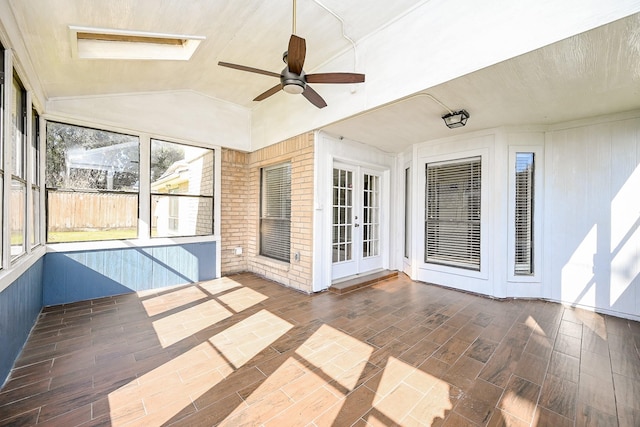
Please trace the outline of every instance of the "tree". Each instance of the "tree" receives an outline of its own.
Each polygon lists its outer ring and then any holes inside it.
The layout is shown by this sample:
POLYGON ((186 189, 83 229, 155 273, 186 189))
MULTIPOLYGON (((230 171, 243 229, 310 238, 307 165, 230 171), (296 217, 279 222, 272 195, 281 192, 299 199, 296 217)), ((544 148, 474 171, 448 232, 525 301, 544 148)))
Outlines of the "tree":
POLYGON ((124 190, 137 188, 139 184, 139 142, 137 137, 129 135, 89 128, 53 122, 48 122, 46 137, 46 156, 47 160, 46 175, 46 188, 89 189, 107 189, 107 177, 109 173, 113 174, 113 189, 119 189, 124 190), (73 168, 68 159, 72 153, 77 157, 82 158, 82 154, 86 152, 86 157, 100 158, 101 164, 94 167, 86 166, 73 168), (97 150, 105 147, 113 147, 113 150, 97 150))
POLYGON ((152 141, 151 154, 151 182, 158 180, 166 171, 169 167, 177 161, 184 159, 184 150, 176 144, 168 142, 154 140, 152 141))

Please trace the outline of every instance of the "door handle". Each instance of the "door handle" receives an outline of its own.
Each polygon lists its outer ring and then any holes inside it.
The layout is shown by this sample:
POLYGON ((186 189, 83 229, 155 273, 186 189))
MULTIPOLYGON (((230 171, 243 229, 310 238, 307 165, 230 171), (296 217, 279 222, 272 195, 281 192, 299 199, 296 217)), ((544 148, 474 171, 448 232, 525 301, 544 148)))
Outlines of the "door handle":
POLYGON ((358 227, 361 225, 357 223, 353 225, 355 226, 353 227, 358 227))

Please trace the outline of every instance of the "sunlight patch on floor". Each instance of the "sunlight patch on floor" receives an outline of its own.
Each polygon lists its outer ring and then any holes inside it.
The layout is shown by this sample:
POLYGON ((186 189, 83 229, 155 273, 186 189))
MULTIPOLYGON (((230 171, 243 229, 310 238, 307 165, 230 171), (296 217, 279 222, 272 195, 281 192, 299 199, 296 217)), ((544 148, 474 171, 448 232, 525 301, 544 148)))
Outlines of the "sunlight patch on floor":
POLYGON ((161 314, 165 312, 177 309, 187 304, 193 303, 197 301, 206 299, 208 295, 196 287, 191 286, 184 288, 180 288, 174 291, 161 294, 142 300, 142 304, 146 311, 148 316, 151 317, 161 314))
POLYGON ((296 353, 313 365, 320 368, 327 376, 337 381, 349 392, 354 388, 359 378, 357 374, 361 373, 373 351, 373 347, 358 340, 328 325, 323 325, 297 349, 296 353))
POLYGON ((236 281, 230 278, 226 277, 223 277, 209 281, 199 282, 197 286, 206 292, 212 295, 216 295, 236 288, 242 287, 242 285, 236 281))
POLYGON ((245 310, 267 299, 269 297, 249 288, 244 287, 219 296, 216 298, 237 313, 245 310))
POLYGON ((292 328, 292 324, 271 313, 266 310, 262 310, 256 313, 221 332, 208 340, 230 363, 236 369, 243 365, 274 342, 292 328))
POLYGON ((126 424, 139 417, 145 416, 145 421, 150 416, 160 424, 170 420, 173 416, 192 403, 192 399, 198 398, 225 378, 216 369, 228 363, 222 356, 215 360, 209 352, 210 347, 207 343, 203 343, 171 359, 167 362, 143 374, 128 384, 108 394, 108 402, 109 408, 119 408, 115 411, 110 409, 110 421, 113 426, 126 424), (176 407, 175 411, 166 410, 169 406, 176 407))
POLYGON ((547 336, 543 329, 534 318, 530 315, 529 315, 524 323, 525 323, 525 325, 529 327, 533 332, 543 336, 547 336))
POLYGON ((164 348, 168 347, 188 337, 229 317, 233 314, 221 304, 215 300, 208 300, 204 302, 189 308, 181 310, 173 314, 165 316, 152 322, 154 328, 159 340, 164 348))
POLYGON ((413 419, 419 420, 425 425, 431 425, 436 418, 444 419, 446 411, 452 409, 452 404, 449 398, 449 384, 429 374, 411 366, 393 357, 390 357, 383 372, 379 383, 376 389, 376 396, 373 402, 373 410, 369 413, 367 421, 374 425, 385 424, 390 420, 394 423, 402 424, 413 419))
MULTIPOLYGON (((533 401, 526 397, 519 395, 511 390, 505 390, 504 394, 498 406, 502 410, 528 423, 530 422, 536 408, 537 400, 533 401)), ((536 425, 535 423, 531 425, 536 425)))

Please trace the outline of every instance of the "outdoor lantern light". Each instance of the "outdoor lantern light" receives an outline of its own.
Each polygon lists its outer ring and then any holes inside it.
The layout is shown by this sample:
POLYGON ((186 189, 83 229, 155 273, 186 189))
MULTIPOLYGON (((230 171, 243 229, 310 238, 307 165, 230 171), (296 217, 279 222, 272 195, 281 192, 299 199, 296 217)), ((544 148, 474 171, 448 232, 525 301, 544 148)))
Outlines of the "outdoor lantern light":
POLYGON ((451 112, 442 117, 447 127, 452 128, 456 128, 460 127, 465 126, 466 122, 469 117, 469 113, 465 110, 459 110, 461 111, 451 112))

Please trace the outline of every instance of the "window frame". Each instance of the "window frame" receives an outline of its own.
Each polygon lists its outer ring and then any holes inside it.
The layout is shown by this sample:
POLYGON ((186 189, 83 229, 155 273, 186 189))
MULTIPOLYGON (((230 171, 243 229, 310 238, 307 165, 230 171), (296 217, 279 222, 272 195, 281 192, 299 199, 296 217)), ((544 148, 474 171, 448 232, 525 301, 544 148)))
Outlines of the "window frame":
POLYGON ((414 170, 413 174, 415 186, 413 190, 414 199, 413 210, 418 215, 414 217, 413 236, 414 234, 413 259, 416 263, 416 277, 426 281, 441 280, 443 284, 449 282, 451 275, 463 277, 467 287, 462 288, 471 290, 484 283, 488 280, 491 272, 489 266, 489 250, 495 239, 492 235, 492 222, 494 212, 490 204, 491 196, 489 192, 492 174, 488 172, 492 170, 493 149, 489 142, 493 143, 493 137, 477 140, 482 146, 475 148, 471 148, 466 144, 445 152, 435 153, 431 150, 418 150, 417 162, 413 163, 414 170), (480 157, 482 170, 481 183, 481 265, 479 271, 439 264, 424 263, 425 216, 426 191, 426 163, 451 162, 473 157, 480 157))
MULTIPOLYGON (((0 214, 0 234, 2 238, 0 250, 0 292, 27 271, 46 251, 45 245, 31 245, 32 236, 37 237, 37 231, 42 236, 43 218, 42 211, 38 212, 32 203, 31 187, 33 183, 40 184, 34 179, 32 167, 43 168, 44 164, 32 165, 35 160, 31 157, 32 137, 36 134, 32 127, 33 111, 38 112, 39 105, 24 73, 24 69, 16 63, 14 54, 10 48, 5 48, 0 42, 0 214), (17 100, 14 94, 14 78, 18 81, 21 101, 19 117, 21 130, 18 151, 15 147, 15 116, 13 112, 17 100), (11 229, 21 229, 22 239, 20 251, 12 256, 11 229), (19 182, 21 187, 18 205, 12 202, 12 182, 19 182), (14 227, 11 222, 17 213, 22 224, 14 227), (33 225, 37 223, 38 231, 33 225), (14 166, 17 162, 19 170, 14 166)), ((42 205, 42 196, 40 196, 40 208, 42 205)), ((37 145, 41 146, 40 140, 37 145)))
MULTIPOLYGON (((259 218, 259 255, 268 258, 287 263, 291 263, 291 201, 292 179, 292 161, 287 161, 260 168, 260 195, 259 218), (288 200, 284 199, 284 210, 285 216, 274 217, 270 217, 267 212, 267 208, 270 204, 268 199, 269 194, 265 189, 267 172, 283 168, 288 168, 288 179, 289 183, 288 194, 288 200), (287 223, 288 233, 288 242, 283 239, 280 243, 286 248, 287 256, 273 256, 278 248, 272 250, 265 248, 265 242, 269 237, 264 232, 265 224, 265 220, 269 221, 274 220, 280 223, 287 223), (288 209, 288 218, 286 215, 288 209)), ((280 201, 278 202, 280 213, 282 213, 283 203, 280 201)))
POLYGON ((413 179, 412 172, 412 164, 408 164, 403 168, 404 188, 404 212, 403 219, 404 223, 403 244, 403 257, 405 261, 412 259, 412 251, 413 241, 412 232, 413 227, 412 225, 413 199, 412 195, 413 187, 412 183, 413 179))
POLYGON ((29 213, 31 219, 30 223, 31 229, 29 240, 30 248, 32 249, 43 244, 41 223, 43 218, 42 213, 42 198, 41 179, 44 175, 42 174, 40 165, 41 161, 41 147, 40 143, 41 137, 40 115, 35 108, 32 108, 31 115, 31 143, 29 147, 29 158, 28 162, 29 174, 29 179, 31 186, 31 209, 29 213))
POLYGON ((535 208, 535 168, 536 164, 535 157, 535 153, 529 152, 516 152, 515 185, 514 193, 515 213, 514 219, 515 235, 514 274, 520 276, 526 276, 534 274, 535 268, 535 244, 534 240, 535 232, 534 222, 535 208), (519 169, 524 166, 524 170, 519 169))
POLYGON ((7 94, 10 93, 7 88, 8 84, 8 76, 11 69, 11 53, 0 43, 0 240, 0 270, 5 269, 9 260, 7 260, 5 255, 8 248, 10 254, 10 242, 5 242, 5 237, 8 229, 5 225, 5 219, 6 215, 5 208, 5 194, 8 187, 6 184, 6 157, 7 145, 6 140, 9 133, 7 122, 10 117, 7 105, 7 94))
MULTIPOLYGON (((482 174, 482 159, 479 155, 474 157, 462 158, 454 160, 437 162, 426 162, 424 170, 425 178, 424 193, 424 238, 423 242, 424 252, 423 263, 432 264, 480 272, 483 258, 482 247, 482 217, 487 214, 482 210, 482 174), (433 201, 429 200, 429 195, 432 194, 429 181, 430 169, 452 167, 456 168, 461 166, 466 168, 467 165, 471 166, 472 180, 468 183, 473 187, 477 187, 471 197, 477 199, 477 201, 472 200, 474 206, 478 208, 480 212, 477 219, 469 218, 465 219, 459 218, 455 220, 442 216, 430 220, 428 214, 432 208, 433 201), (427 231, 431 226, 436 225, 436 230, 441 228, 437 225, 448 224, 453 224, 453 222, 472 228, 471 233, 467 232, 468 240, 472 241, 466 245, 473 252, 477 252, 477 255, 471 255, 467 257, 470 261, 463 259, 458 260, 446 259, 448 254, 435 254, 430 257, 428 251, 430 238, 427 231), (472 261, 477 257, 477 262, 472 261), (474 237, 477 232, 477 239, 474 237)), ((444 171, 447 177, 458 172, 454 171, 444 171)), ((442 192, 437 191, 438 199, 441 199, 442 192)), ((451 252, 452 257, 456 256, 456 252, 451 252)), ((464 178, 461 172, 459 177, 464 178)), ((438 181, 434 184, 438 184, 442 181, 438 181)), ((470 199, 465 199, 466 203, 470 199)))
MULTIPOLYGON (((141 188, 140 184, 142 173, 140 162, 142 154, 142 143, 139 135, 129 132, 125 132, 80 124, 65 121, 51 120, 47 120, 45 127, 45 140, 48 141, 49 129, 49 124, 55 124, 63 126, 75 127, 84 129, 128 136, 133 138, 137 141, 138 147, 138 157, 136 160, 138 164, 138 187, 137 191, 129 190, 118 190, 110 189, 108 183, 106 189, 100 188, 71 188, 50 187, 46 182, 46 174, 45 177, 45 208, 46 212, 45 219, 45 244, 50 245, 72 243, 86 243, 125 240, 133 240, 139 238, 140 234, 140 197, 141 188), (84 239, 76 240, 50 241, 49 216, 51 211, 49 197, 51 193, 87 194, 110 195, 135 195, 136 198, 135 209, 138 214, 135 223, 136 233, 134 238, 129 238, 121 236, 107 239, 84 239)), ((48 151, 48 146, 45 145, 45 151, 48 151)), ((107 182, 109 174, 107 171, 107 182)), ((47 163, 48 158, 44 159, 47 163)))
MULTIPOLYGON (((48 220, 45 178, 42 177, 42 220, 41 227, 44 245, 52 250, 68 251, 83 250, 89 248, 98 250, 137 247, 144 247, 206 242, 220 242, 220 228, 221 206, 216 200, 220 200, 221 147, 219 145, 207 144, 201 142, 162 135, 147 133, 140 131, 136 132, 115 126, 100 125, 53 115, 50 115, 41 120, 43 132, 46 136, 46 126, 50 121, 67 125, 84 127, 135 136, 139 138, 140 146, 140 179, 138 207, 138 233, 135 238, 68 242, 47 242, 48 220), (165 237, 158 237, 151 239, 150 234, 151 229, 149 219, 151 214, 150 199, 150 163, 151 139, 153 139, 209 149, 213 150, 214 154, 213 201, 213 234, 209 235, 165 237)), ((42 158, 42 167, 46 168, 46 158, 42 158)), ((42 150, 46 150, 46 143, 42 142, 42 150)), ((221 264, 218 258, 217 265, 221 264)), ((47 136, 40 138, 45 140, 47 136)))
POLYGON ((148 175, 149 185, 149 217, 148 221, 149 227, 149 235, 151 239, 158 239, 180 237, 188 238, 197 237, 216 236, 216 208, 216 175, 219 168, 218 159, 220 152, 218 148, 201 146, 193 143, 181 142, 165 138, 151 137, 149 140, 149 171, 148 175), (213 169, 211 187, 211 195, 203 194, 201 191, 199 194, 191 193, 179 193, 172 189, 166 193, 160 192, 155 192, 151 190, 152 149, 154 141, 205 150, 210 150, 213 157, 213 169), (180 234, 179 230, 180 218, 171 216, 171 209, 177 207, 179 212, 180 207, 179 203, 175 203, 181 198, 194 198, 211 200, 212 211, 211 214, 212 218, 211 233, 191 234, 180 234), (153 201, 154 197, 169 197, 169 230, 178 232, 167 236, 153 236, 153 201), (178 228, 174 230, 173 225, 177 226, 178 228))
POLYGON ((20 93, 19 103, 21 104, 16 106, 18 99, 11 99, 12 104, 11 109, 15 106, 18 110, 19 118, 16 115, 16 121, 10 124, 12 129, 19 133, 20 141, 18 145, 17 140, 12 140, 10 144, 11 152, 11 165, 9 173, 10 179, 8 185, 10 189, 8 211, 9 251, 10 263, 13 264, 29 252, 30 244, 30 238, 28 235, 28 227, 29 212, 30 208, 28 202, 29 198, 28 193, 30 190, 28 183, 28 152, 27 147, 29 147, 28 140, 30 132, 28 126, 28 119, 29 103, 27 91, 17 72, 13 69, 12 78, 12 92, 20 93), (13 235, 13 228, 15 209, 17 209, 20 216, 22 239, 20 251, 14 254, 14 247, 18 245, 12 245, 13 235), (12 204, 14 189, 14 183, 17 183, 22 189, 22 197, 21 201, 22 209, 21 213, 18 206, 12 204))
POLYGON ((542 223, 544 185, 543 181, 544 171, 544 147, 537 145, 509 145, 508 170, 509 177, 508 188, 508 239, 507 282, 541 283, 543 272, 542 239, 543 235, 543 221, 542 223), (534 154, 533 191, 533 235, 532 239, 533 245, 533 272, 529 274, 515 274, 515 265, 516 229, 515 225, 516 217, 516 153, 530 153, 534 154))

